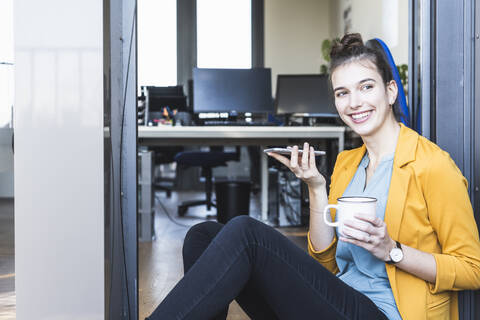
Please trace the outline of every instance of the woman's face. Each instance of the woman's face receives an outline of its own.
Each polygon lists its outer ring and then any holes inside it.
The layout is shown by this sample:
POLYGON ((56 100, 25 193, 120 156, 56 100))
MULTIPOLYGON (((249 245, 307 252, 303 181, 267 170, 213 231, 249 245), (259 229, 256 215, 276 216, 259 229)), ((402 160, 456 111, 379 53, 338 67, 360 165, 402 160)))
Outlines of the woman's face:
POLYGON ((333 72, 331 77, 337 111, 344 122, 355 132, 363 137, 375 134, 386 123, 394 123, 385 120, 395 120, 391 106, 394 102, 397 94, 397 87, 395 81, 385 84, 373 63, 366 59, 347 63, 336 68, 333 72))

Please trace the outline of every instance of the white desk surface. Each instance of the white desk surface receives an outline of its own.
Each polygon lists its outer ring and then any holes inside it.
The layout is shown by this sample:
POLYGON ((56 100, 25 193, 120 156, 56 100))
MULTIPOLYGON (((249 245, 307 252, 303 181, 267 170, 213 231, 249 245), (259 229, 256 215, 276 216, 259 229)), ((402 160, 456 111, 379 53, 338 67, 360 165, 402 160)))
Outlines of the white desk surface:
POLYGON ((146 139, 151 138, 161 138, 165 139, 172 138, 212 139, 219 138, 238 138, 242 139, 249 138, 265 138, 263 139, 276 138, 332 138, 337 137, 345 132, 345 127, 341 126, 314 126, 310 127, 302 126, 294 126, 290 127, 280 126, 277 127, 273 126, 154 126, 150 127, 144 126, 138 126, 138 137, 146 139))

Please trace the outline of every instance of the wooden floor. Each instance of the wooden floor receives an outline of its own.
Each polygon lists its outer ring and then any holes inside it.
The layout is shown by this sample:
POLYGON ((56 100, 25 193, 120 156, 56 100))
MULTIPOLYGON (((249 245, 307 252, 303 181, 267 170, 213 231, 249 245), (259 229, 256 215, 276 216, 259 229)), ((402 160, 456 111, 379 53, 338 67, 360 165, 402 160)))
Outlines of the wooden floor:
MULTIPOLYGON (((183 275, 183 268, 181 252, 184 237, 189 227, 195 224, 206 220, 208 213, 204 207, 193 208, 189 210, 188 217, 176 217, 176 205, 184 199, 198 199, 203 197, 202 193, 183 192, 180 194, 174 192, 170 199, 166 198, 164 193, 158 194, 155 218, 155 226, 156 238, 153 242, 139 243, 139 319, 143 319, 149 315, 175 285, 183 275), (164 208, 160 207, 159 202, 163 204, 164 208), (170 214, 170 219, 166 212, 170 214)), ((301 247, 306 250, 306 228, 280 228, 278 229, 301 247)), ((234 301, 230 306, 227 319, 232 320, 250 319, 234 301)), ((252 197, 250 206, 251 216, 259 219, 259 197, 252 197)), ((215 214, 215 208, 211 213, 215 214)))
POLYGON ((5 320, 15 319, 15 307, 16 303, 15 292, 15 281, 14 258, 14 206, 13 199, 0 199, 0 319, 5 320))

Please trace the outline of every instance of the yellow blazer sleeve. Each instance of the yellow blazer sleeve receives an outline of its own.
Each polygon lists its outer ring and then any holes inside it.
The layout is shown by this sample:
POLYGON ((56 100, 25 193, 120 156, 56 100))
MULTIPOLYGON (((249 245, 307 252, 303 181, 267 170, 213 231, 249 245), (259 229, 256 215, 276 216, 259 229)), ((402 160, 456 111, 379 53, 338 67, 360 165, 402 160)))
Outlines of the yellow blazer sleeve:
MULTIPOLYGON (((335 235, 330 245, 324 249, 320 251, 315 250, 312 244, 310 237, 310 233, 308 231, 307 235, 308 243, 308 250, 309 254, 326 268, 326 269, 335 274, 339 272, 335 257, 336 256, 337 238, 335 235)), ((329 204, 335 204, 338 196, 337 191, 336 184, 335 186, 336 177, 339 171, 339 167, 341 167, 342 160, 341 160, 343 152, 337 156, 337 158, 331 178, 330 189, 328 200, 329 204)))
POLYGON ((326 268, 326 269, 335 274, 339 272, 338 266, 337 266, 335 257, 336 255, 336 250, 337 240, 336 235, 333 240, 328 247, 320 251, 317 251, 314 249, 310 239, 310 235, 309 231, 307 235, 308 243, 308 250, 309 254, 326 268))
POLYGON ((480 245, 478 231, 467 189, 467 182, 458 168, 448 154, 444 152, 441 156, 431 160, 426 178, 424 193, 430 221, 437 235, 442 252, 433 254, 435 259, 437 272, 435 284, 430 284, 430 292, 437 293, 448 290, 480 289, 480 245))

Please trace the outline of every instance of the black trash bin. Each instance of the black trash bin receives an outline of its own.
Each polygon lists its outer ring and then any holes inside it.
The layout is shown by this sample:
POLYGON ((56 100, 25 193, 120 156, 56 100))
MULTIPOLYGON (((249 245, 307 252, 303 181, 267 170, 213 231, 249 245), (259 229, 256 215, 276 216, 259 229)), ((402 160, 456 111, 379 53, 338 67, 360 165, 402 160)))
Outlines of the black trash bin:
POLYGON ((217 218, 218 222, 225 224, 231 219, 240 215, 249 215, 250 193, 251 183, 250 181, 234 180, 226 180, 224 181, 216 181, 215 184, 216 201, 217 213, 217 218))

